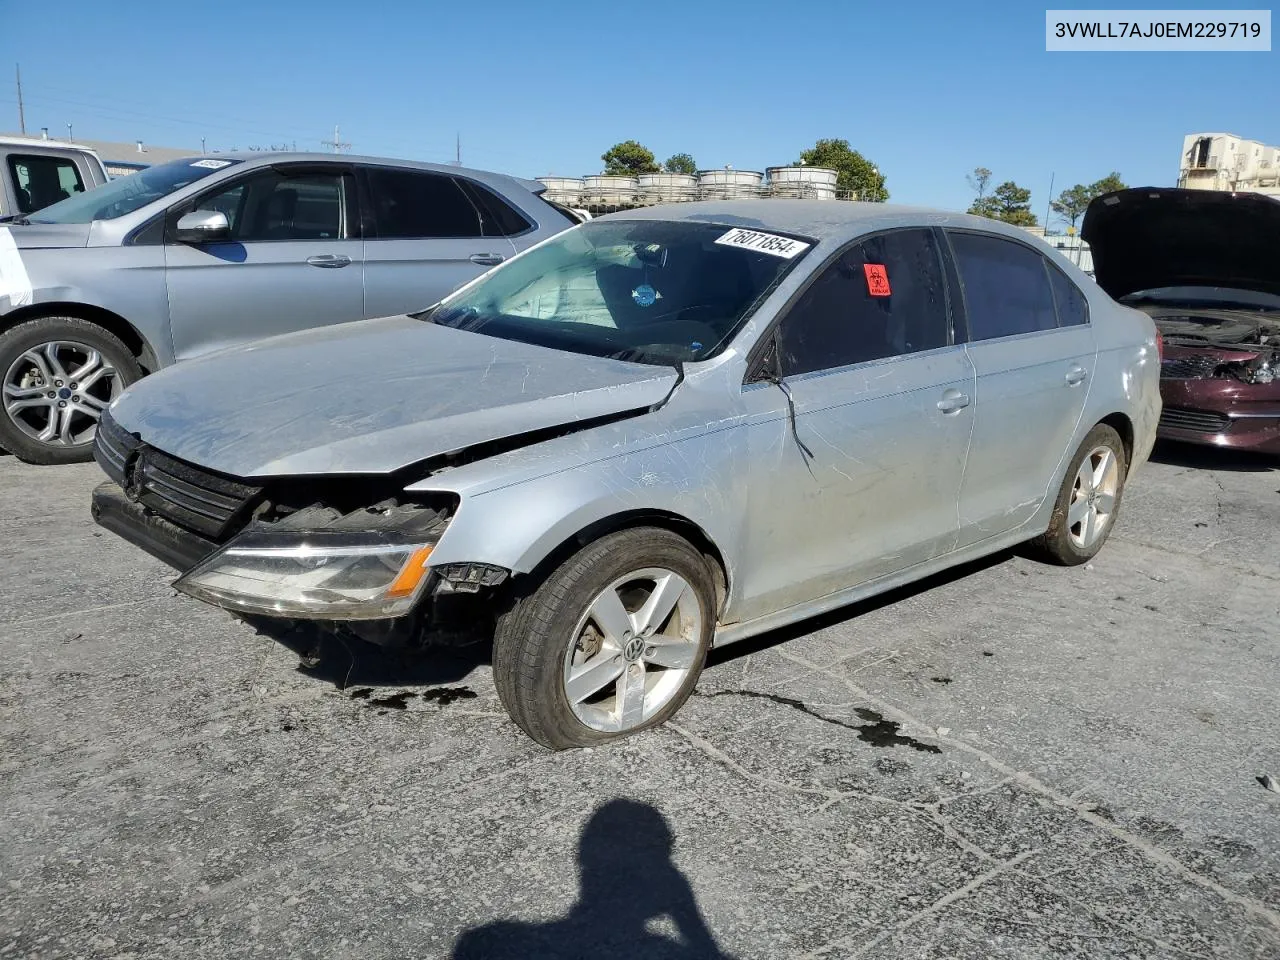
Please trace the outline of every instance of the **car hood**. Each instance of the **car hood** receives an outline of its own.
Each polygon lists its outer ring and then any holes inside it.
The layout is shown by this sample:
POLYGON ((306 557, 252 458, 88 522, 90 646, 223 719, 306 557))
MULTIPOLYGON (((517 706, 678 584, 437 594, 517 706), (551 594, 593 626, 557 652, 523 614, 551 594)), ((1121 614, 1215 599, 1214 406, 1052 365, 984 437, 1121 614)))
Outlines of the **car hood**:
POLYGON ((1152 188, 1120 190, 1094 199, 1085 212, 1081 236, 1091 247, 1096 282, 1115 299, 1141 290, 1180 286, 1209 286, 1251 290, 1280 296, 1280 271, 1276 267, 1276 247, 1280 240, 1280 200, 1259 194, 1152 188))
POLYGON ((679 380, 675 369, 581 355, 457 330, 404 316, 339 325, 262 341, 167 368, 129 388, 110 408, 113 420, 147 444, 183 460, 238 477, 339 474, 385 474, 420 461, 539 431, 646 409, 664 401, 679 380))
POLYGON ((28 224, 0 224, 0 230, 9 234, 18 249, 82 247, 87 245, 91 228, 91 224, 42 224, 33 222, 28 224))

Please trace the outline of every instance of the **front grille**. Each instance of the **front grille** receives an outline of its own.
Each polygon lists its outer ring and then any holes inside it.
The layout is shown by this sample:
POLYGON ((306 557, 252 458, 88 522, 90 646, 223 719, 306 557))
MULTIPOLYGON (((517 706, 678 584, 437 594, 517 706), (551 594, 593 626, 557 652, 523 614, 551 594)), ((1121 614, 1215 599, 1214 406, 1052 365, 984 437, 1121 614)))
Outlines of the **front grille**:
POLYGON ((125 493, 159 515, 180 526, 220 541, 228 534, 232 525, 261 493, 262 488, 195 466, 148 447, 104 414, 97 431, 95 457, 109 477, 123 488, 125 493))
POLYGON ((1163 428, 1192 431, 1202 433, 1220 433, 1226 430, 1230 423, 1229 417, 1220 413, 1166 407, 1161 414, 1159 426, 1163 428))
POLYGON ((1220 362, 1218 358, 1210 356, 1191 356, 1187 357, 1172 358, 1164 360, 1161 366, 1161 378, 1166 379, 1205 379, 1211 377, 1220 362))

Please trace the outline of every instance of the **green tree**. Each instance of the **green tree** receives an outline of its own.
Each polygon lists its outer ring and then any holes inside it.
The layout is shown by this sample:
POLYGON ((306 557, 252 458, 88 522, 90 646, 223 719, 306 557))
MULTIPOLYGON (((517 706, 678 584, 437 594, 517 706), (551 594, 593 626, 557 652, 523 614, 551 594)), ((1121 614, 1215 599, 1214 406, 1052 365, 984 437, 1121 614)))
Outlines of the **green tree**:
POLYGON ((1062 192, 1050 205, 1052 210, 1068 222, 1072 232, 1092 200, 1107 193, 1127 188, 1117 172, 1113 172, 1089 185, 1078 184, 1062 192))
POLYGON ((1011 181, 1006 181, 995 188, 991 195, 975 201, 968 212, 998 220, 1017 226, 1034 226, 1038 222, 1030 207, 1031 192, 1011 181))
POLYGON ((838 172, 837 189, 850 192, 858 199, 877 202, 887 201, 889 197, 885 184, 885 178, 878 168, 861 154, 851 148, 846 139, 819 139, 813 147, 802 152, 797 164, 834 169, 838 172))
POLYGON ((664 166, 665 172, 692 175, 696 173, 697 168, 693 157, 687 153, 677 153, 666 160, 664 166))
POLYGON ((653 152, 635 140, 626 140, 611 147, 601 158, 605 165, 605 175, 633 176, 661 171, 653 152))
POLYGON ((1082 184, 1078 184, 1065 190, 1054 200, 1050 202, 1051 209, 1069 223, 1072 233, 1093 198, 1089 188, 1082 184))
POLYGON ((993 174, 990 169, 983 167, 976 167, 971 174, 965 175, 970 186, 977 194, 977 202, 981 202, 985 197, 990 180, 993 174))

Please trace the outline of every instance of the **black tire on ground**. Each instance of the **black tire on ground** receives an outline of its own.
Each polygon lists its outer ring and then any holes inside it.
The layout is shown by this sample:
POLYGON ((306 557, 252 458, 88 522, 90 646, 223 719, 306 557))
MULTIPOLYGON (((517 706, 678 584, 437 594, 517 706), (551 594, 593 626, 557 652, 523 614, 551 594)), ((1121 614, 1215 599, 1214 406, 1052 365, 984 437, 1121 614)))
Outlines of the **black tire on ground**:
POLYGON ((1067 566, 1083 564, 1094 557, 1105 543, 1113 528, 1120 509, 1128 467, 1124 443, 1115 429, 1105 424, 1097 424, 1086 436, 1068 465, 1061 489, 1058 493, 1048 528, 1045 533, 1028 542, 1029 552, 1038 559, 1051 563, 1067 566), (1101 447, 1109 448, 1115 457, 1119 472, 1114 506, 1101 533, 1093 543, 1082 549, 1072 539, 1068 522, 1068 510, 1072 499, 1077 475, 1086 456, 1101 447))
MULTIPOLYGON (((41 344, 64 340, 77 342, 98 351, 114 367, 121 386, 125 387, 141 378, 143 373, 134 356, 120 339, 97 324, 76 317, 49 316, 23 322, 0 334, 0 378, 6 378, 11 367, 26 351, 41 344)), ((4 402, 0 402, 0 445, 23 461, 42 465, 82 462, 92 459, 92 440, 73 445, 48 444, 30 436, 15 424, 4 402)))
POLYGON ((495 685, 502 703, 515 723, 536 742, 554 750, 587 746, 628 735, 664 723, 685 703, 695 686, 712 639, 716 617, 715 592, 708 561, 688 541, 663 528, 643 527, 614 532, 589 543, 539 580, 530 582, 499 617, 494 635, 493 672, 495 685), (702 628, 697 655, 680 689, 661 710, 641 725, 624 732, 604 732, 593 729, 577 719, 564 689, 564 663, 571 643, 577 642, 572 632, 596 597, 611 584, 631 572, 656 566, 679 574, 693 588, 702 612, 702 628))

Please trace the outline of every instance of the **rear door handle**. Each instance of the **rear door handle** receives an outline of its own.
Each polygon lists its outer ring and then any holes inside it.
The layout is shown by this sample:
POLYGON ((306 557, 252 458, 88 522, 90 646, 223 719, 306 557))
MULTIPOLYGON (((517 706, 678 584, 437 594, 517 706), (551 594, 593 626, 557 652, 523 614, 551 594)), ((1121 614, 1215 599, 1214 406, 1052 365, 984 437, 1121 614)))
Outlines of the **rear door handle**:
POLYGON ((949 389, 944 393, 943 398, 937 401, 936 407, 946 415, 953 415, 969 405, 971 397, 953 389, 949 389))
POLYGON ((325 268, 338 268, 347 266, 352 262, 349 256, 343 255, 325 254, 323 255, 315 255, 307 258, 306 262, 310 265, 325 268))
POLYGON ((479 265, 497 265, 503 263, 505 258, 501 255, 488 253, 478 253, 470 256, 470 261, 479 265))
POLYGON ((1087 371, 1082 367, 1078 365, 1074 365, 1068 369, 1064 379, 1069 387, 1078 385, 1086 380, 1088 375, 1087 371))

